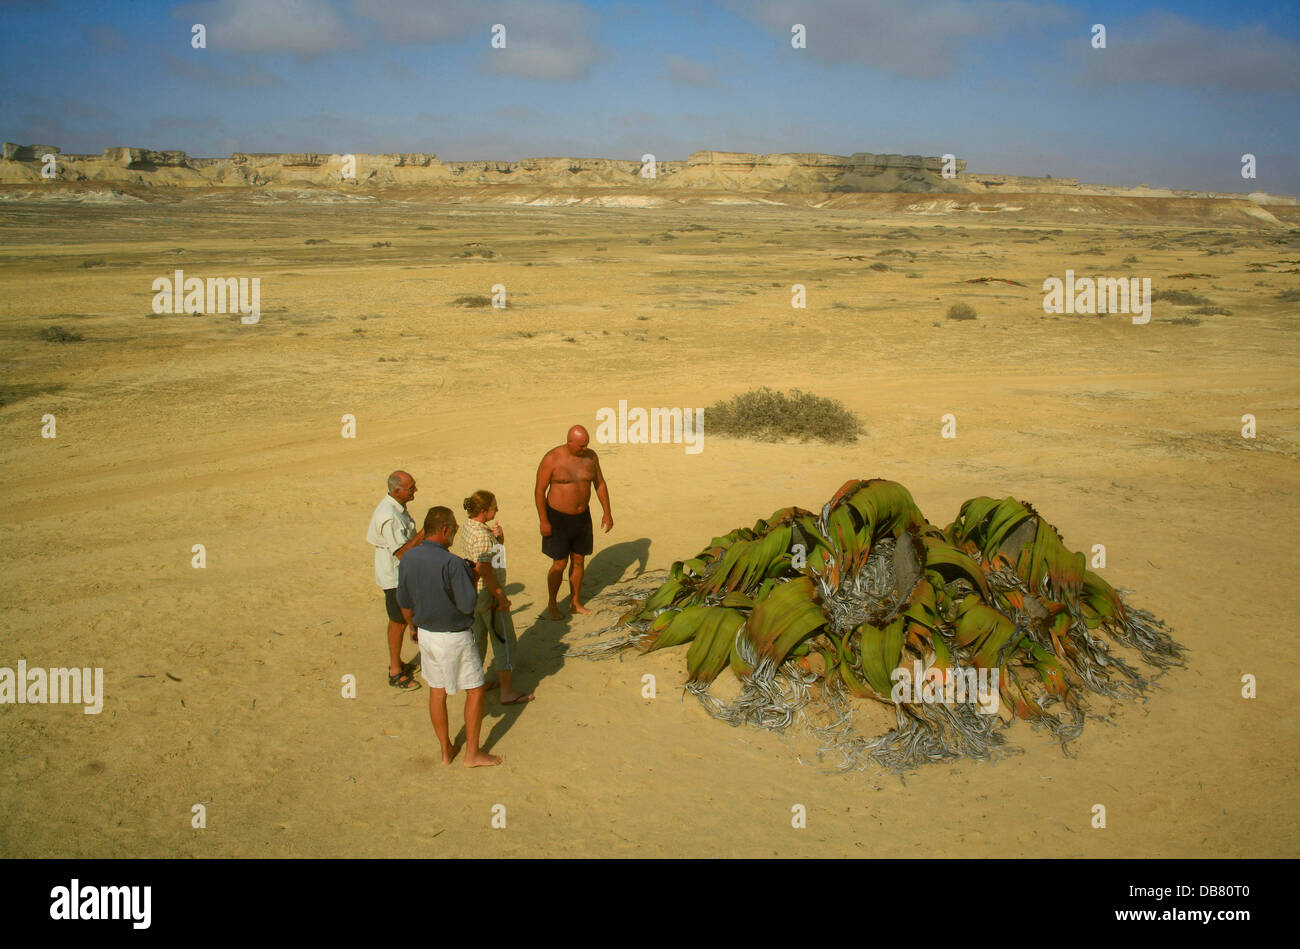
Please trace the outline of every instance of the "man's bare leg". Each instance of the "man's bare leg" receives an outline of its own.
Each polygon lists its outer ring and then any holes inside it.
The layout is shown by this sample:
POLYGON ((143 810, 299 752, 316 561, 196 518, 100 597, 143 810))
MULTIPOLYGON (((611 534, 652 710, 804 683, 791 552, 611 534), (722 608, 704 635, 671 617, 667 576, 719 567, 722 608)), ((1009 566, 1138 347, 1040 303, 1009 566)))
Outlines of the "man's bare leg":
POLYGON ((407 624, 390 621, 388 622, 387 635, 390 658, 389 676, 399 675, 402 671, 402 667, 400 657, 402 645, 402 636, 407 624))
POLYGON ((431 687, 429 691, 429 707, 431 720, 442 751, 442 764, 449 764, 454 758, 456 751, 449 738, 448 716, 445 690, 431 687))
POLYGON ((488 766, 499 765, 503 759, 499 756, 488 754, 480 750, 479 744, 484 704, 485 686, 480 686, 466 691, 465 719, 466 729, 466 754, 465 763, 467 767, 488 766))
POLYGON ((590 610, 582 606, 579 601, 579 596, 584 573, 584 555, 571 554, 571 567, 569 576, 570 588, 570 605, 573 612, 579 614, 591 614, 590 610))
POLYGON ((567 559, 554 560, 548 571, 547 578, 549 601, 545 613, 546 618, 553 620, 559 620, 563 618, 558 607, 557 598, 563 579, 563 573, 567 563, 567 559))

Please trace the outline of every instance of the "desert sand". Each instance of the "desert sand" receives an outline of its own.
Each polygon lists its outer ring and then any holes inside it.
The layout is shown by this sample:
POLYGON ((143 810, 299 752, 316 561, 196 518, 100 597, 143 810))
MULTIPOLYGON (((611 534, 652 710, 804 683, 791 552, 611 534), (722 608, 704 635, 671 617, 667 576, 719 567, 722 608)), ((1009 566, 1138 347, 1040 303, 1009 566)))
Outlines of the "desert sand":
POLYGON ((407 189, 360 196, 316 189, 32 192, 0 192, 0 509, 0 665, 103 667, 106 697, 99 716, 72 705, 0 705, 0 856, 1295 856, 1300 850, 1297 690, 1287 656, 1298 571, 1300 416, 1296 304, 1279 296, 1300 286, 1300 210, 1273 206, 1265 219, 1215 201, 999 194, 997 205, 895 194, 839 196, 816 208, 734 200, 657 208, 512 206, 407 189), (694 554, 712 537, 792 504, 816 509, 849 477, 886 477, 906 484, 931 522, 946 524, 967 497, 1012 495, 1033 503, 1075 549, 1107 546, 1106 579, 1167 622, 1190 653, 1141 704, 1090 699, 1096 714, 1068 754, 1022 721, 1008 735, 1023 752, 993 763, 951 762, 907 774, 831 773, 801 737, 727 727, 682 693, 684 649, 598 663, 565 652, 616 617, 619 582, 694 554), (394 467, 418 478, 414 516, 485 487, 499 495, 521 656, 515 681, 538 694, 535 703, 503 709, 489 694, 484 733, 502 768, 441 767, 423 689, 404 693, 386 685, 383 610, 364 527, 394 467), (599 445, 616 521, 589 561, 587 594, 601 613, 556 624, 538 620, 546 595, 531 483, 540 455, 604 406, 708 406, 760 384, 837 398, 862 418, 868 433, 854 445, 752 442, 709 434, 699 455, 675 445, 599 445), (1045 315, 1042 280, 1075 273, 1150 276, 1154 289, 1199 293, 1228 315, 1157 301, 1147 326, 1123 316, 1045 315), (262 317, 153 314, 151 282, 180 268, 188 275, 261 277, 262 317), (458 304, 504 284, 506 309, 458 304), (85 337, 62 345, 37 336, 55 324, 85 337), (955 302, 974 305, 978 320, 945 319, 955 302), (807 286, 808 308, 791 308, 793 283, 807 286), (939 437, 944 414, 957 416, 957 439, 939 437), (641 698, 643 674, 657 676, 657 698, 641 698), (1242 675, 1258 677, 1258 697, 1242 698, 1242 675), (791 828, 793 805, 807 808, 807 829, 791 828), (57 438, 40 437, 44 415, 56 416, 57 438), (1257 438, 1241 437, 1244 414, 1257 418, 1257 438), (205 545, 206 568, 191 567, 193 544, 205 545), (341 438, 343 415, 356 417, 356 438, 341 438), (356 699, 342 697, 342 676, 356 676, 356 699), (495 804, 505 805, 506 828, 491 827, 495 804), (1108 826, 1090 826, 1099 802, 1108 826), (201 802, 207 827, 190 826, 201 802))

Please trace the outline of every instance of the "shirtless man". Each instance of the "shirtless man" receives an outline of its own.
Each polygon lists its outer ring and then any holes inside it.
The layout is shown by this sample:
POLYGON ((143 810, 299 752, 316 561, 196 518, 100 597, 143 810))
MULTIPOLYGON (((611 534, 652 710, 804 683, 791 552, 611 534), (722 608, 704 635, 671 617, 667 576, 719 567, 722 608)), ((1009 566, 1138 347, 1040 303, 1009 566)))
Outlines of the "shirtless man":
POLYGON ((614 527, 608 490, 596 453, 588 448, 589 434, 580 424, 569 429, 566 443, 550 450, 544 455, 537 472, 535 498, 539 518, 543 552, 553 560, 547 576, 549 600, 545 615, 548 619, 559 620, 563 618, 558 608, 557 599, 566 565, 570 567, 570 607, 574 613, 587 614, 591 612, 579 603, 585 556, 593 551, 594 540, 589 505, 593 482, 603 509, 602 528, 607 533, 614 527))

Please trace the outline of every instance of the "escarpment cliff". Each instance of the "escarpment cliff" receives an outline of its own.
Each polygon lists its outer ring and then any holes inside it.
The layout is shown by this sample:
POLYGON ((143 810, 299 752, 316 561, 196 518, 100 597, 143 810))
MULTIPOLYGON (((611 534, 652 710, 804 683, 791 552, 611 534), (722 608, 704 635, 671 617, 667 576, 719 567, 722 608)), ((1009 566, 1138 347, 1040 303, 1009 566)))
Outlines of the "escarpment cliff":
MULTIPOLYGON (((526 186, 540 203, 565 203, 564 193, 610 192, 598 203, 656 203, 659 198, 714 192, 832 197, 858 193, 907 193, 945 195, 1024 193, 1247 199, 1245 195, 1083 184, 1071 178, 1041 178, 968 172, 966 162, 951 155, 935 157, 858 152, 848 156, 815 153, 761 154, 704 150, 679 160, 542 157, 510 161, 442 161, 432 153, 339 154, 309 153, 236 153, 224 158, 194 158, 181 151, 113 145, 97 155, 63 153, 57 146, 5 143, 0 158, 0 185, 35 185, 57 182, 164 188, 219 188, 308 187, 357 192, 391 188, 489 191, 495 186, 526 186)), ((1257 204, 1296 204, 1294 198, 1254 193, 1248 199, 1257 204)))

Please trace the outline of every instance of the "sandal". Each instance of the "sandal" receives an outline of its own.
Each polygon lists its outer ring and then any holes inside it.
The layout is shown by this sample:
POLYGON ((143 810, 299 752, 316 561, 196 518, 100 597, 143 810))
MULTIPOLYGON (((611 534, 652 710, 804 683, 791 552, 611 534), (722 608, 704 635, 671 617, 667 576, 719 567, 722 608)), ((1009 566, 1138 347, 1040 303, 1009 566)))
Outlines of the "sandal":
POLYGON ((414 681, 414 675, 412 670, 404 668, 402 672, 396 675, 389 675, 388 678, 389 685, 395 687, 405 690, 420 689, 420 684, 414 681))

